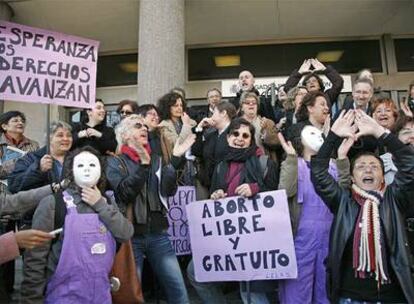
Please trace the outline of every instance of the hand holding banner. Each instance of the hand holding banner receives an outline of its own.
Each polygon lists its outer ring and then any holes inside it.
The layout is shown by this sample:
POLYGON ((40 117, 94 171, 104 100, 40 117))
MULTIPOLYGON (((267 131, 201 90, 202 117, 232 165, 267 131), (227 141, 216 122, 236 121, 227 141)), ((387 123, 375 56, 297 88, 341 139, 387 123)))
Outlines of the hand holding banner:
POLYGON ((189 222, 193 257, 196 278, 198 282, 221 281, 243 281, 297 278, 297 267, 286 194, 284 190, 279 191, 263 192, 251 198, 237 197, 224 198, 216 201, 210 200, 195 202, 187 205, 187 214, 189 222))

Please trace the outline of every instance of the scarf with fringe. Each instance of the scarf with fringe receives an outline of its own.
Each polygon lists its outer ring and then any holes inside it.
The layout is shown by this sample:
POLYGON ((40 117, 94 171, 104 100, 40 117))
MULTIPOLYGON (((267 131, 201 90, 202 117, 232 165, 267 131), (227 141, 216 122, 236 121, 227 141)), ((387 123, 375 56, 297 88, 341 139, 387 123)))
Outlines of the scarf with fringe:
POLYGON ((353 266, 356 277, 365 278, 374 277, 380 287, 381 284, 389 283, 389 278, 386 260, 386 249, 380 221, 379 210, 379 206, 383 201, 383 195, 385 190, 383 186, 380 191, 366 191, 353 184, 352 187, 352 197, 361 206, 355 228, 353 243, 353 266))

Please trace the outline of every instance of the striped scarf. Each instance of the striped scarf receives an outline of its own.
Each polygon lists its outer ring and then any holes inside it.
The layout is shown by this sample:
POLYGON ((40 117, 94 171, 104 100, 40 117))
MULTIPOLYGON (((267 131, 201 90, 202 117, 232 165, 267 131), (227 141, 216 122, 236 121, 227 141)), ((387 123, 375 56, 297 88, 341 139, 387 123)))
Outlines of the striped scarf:
POLYGON ((352 187, 352 197, 361 206, 355 228, 353 244, 353 267, 355 271, 355 276, 361 278, 374 277, 379 286, 385 283, 389 283, 389 278, 387 268, 384 237, 382 232, 379 213, 379 205, 383 202, 384 187, 379 191, 366 191, 353 184, 352 187))

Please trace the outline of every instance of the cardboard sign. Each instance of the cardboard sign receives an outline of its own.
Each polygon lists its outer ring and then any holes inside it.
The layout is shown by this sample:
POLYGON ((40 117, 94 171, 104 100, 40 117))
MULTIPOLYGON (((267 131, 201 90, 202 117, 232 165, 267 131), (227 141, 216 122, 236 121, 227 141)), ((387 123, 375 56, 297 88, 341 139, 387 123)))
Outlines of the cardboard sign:
POLYGON ((194 186, 179 186, 175 195, 168 198, 168 204, 169 208, 168 213, 169 228, 168 230, 169 238, 176 253, 176 255, 184 255, 191 254, 191 247, 188 223, 186 211, 186 207, 189 203, 194 202, 196 195, 194 186))
POLYGON ((192 249, 196 280, 200 282, 219 281, 244 281, 274 279, 288 279, 297 277, 297 266, 286 194, 284 190, 279 191, 263 192, 251 198, 237 197, 225 198, 217 201, 209 200, 195 202, 187 205, 187 215, 189 220, 192 249))
POLYGON ((78 37, 3 21, 0 21, 0 99, 37 103, 46 103, 74 107, 92 108, 95 103, 96 79, 96 70, 99 42, 78 37))

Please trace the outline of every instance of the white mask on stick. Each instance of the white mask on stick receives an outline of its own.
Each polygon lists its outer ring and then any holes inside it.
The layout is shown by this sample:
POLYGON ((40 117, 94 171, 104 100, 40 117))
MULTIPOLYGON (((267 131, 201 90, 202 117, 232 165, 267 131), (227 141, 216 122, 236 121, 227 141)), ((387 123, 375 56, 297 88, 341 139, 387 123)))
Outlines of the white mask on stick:
POLYGON ((309 125, 304 127, 301 133, 301 140, 302 144, 310 149, 315 152, 318 152, 324 141, 322 134, 322 131, 317 128, 309 125))
POLYGON ((91 153, 86 151, 82 152, 74 157, 73 166, 73 173, 75 182, 78 186, 83 187, 91 187, 95 186, 98 182, 101 175, 101 168, 100 163, 97 157, 91 153))

